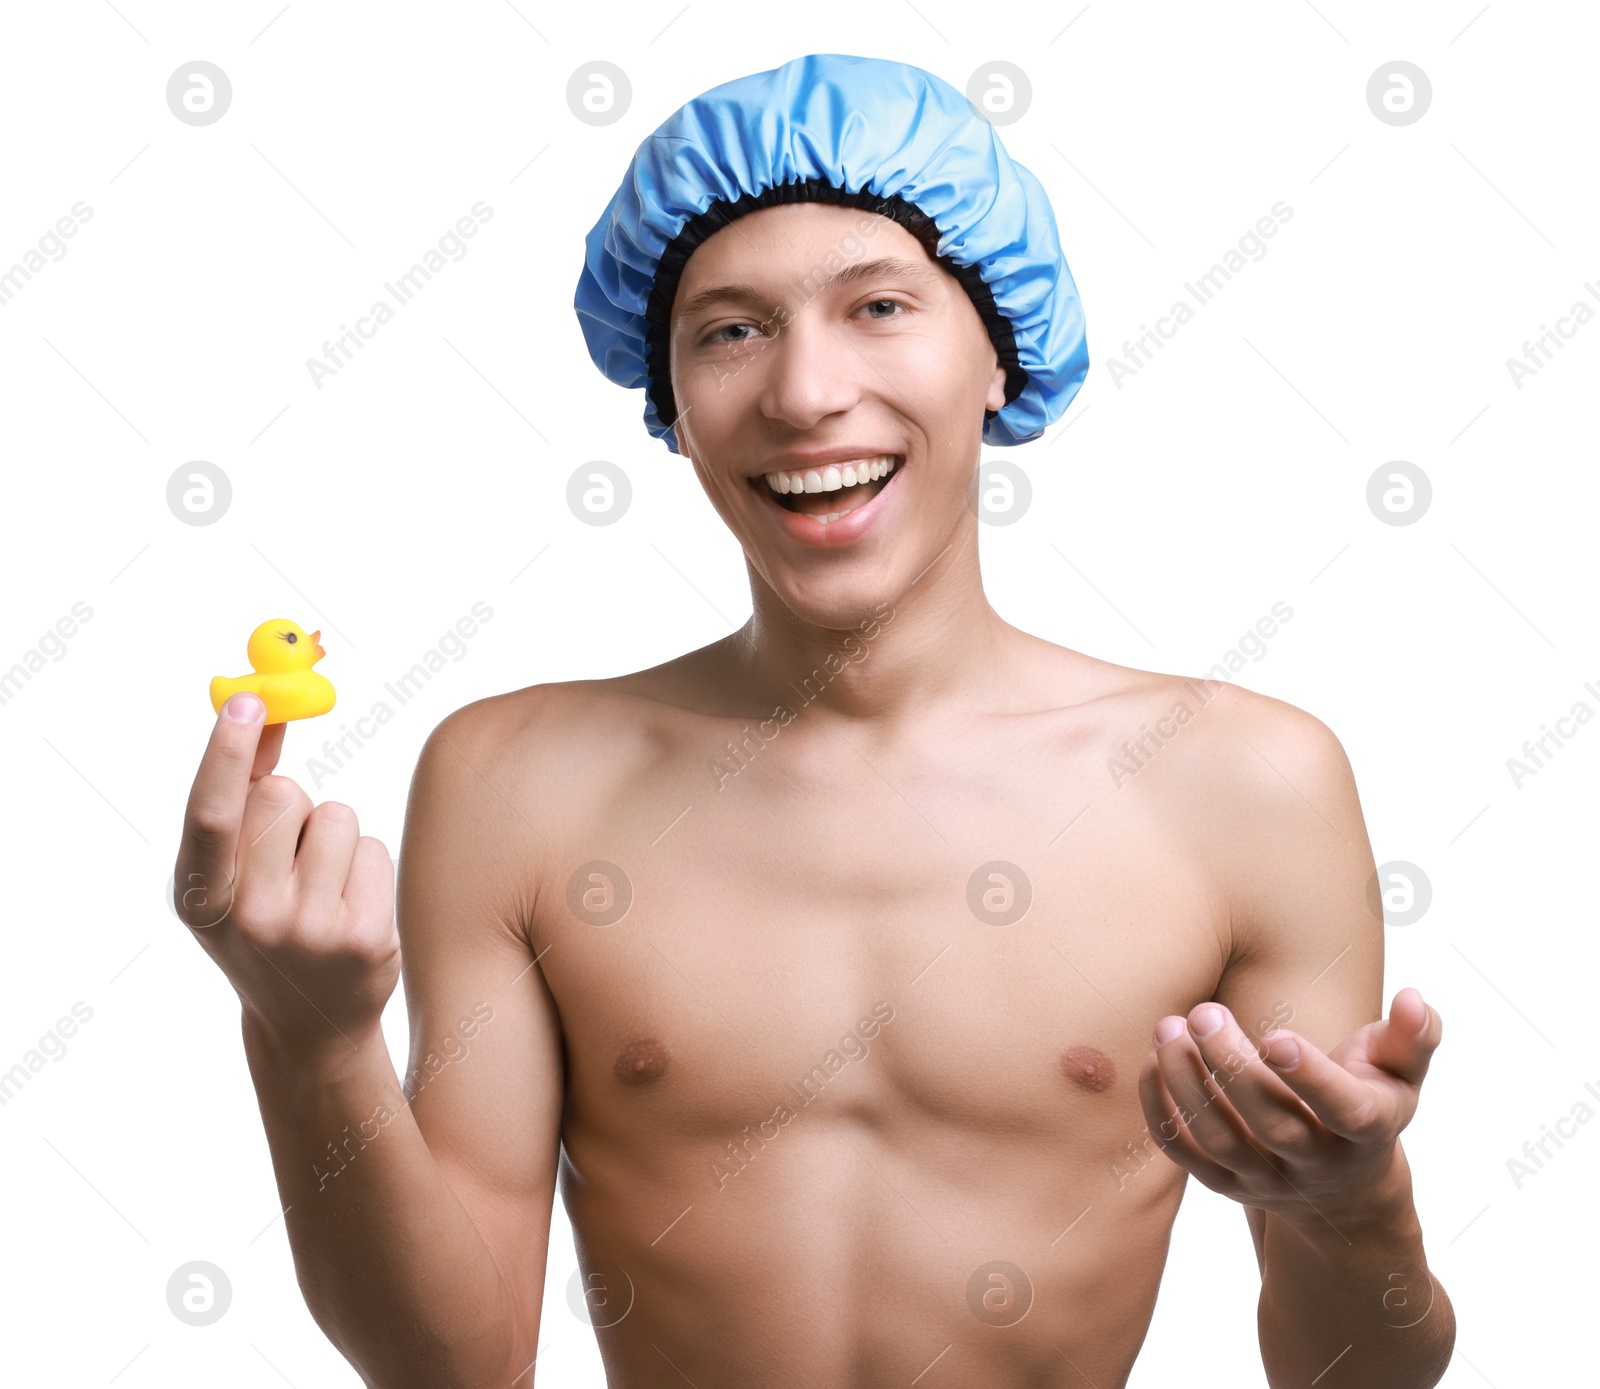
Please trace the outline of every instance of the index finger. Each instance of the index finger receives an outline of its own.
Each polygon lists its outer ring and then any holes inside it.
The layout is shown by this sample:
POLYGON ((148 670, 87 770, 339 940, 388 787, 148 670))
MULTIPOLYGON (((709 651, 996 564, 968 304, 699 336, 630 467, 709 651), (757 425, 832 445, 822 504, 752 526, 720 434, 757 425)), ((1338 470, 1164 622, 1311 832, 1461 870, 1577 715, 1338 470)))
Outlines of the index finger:
POLYGON ((242 692, 229 698, 218 716, 195 777, 187 803, 175 877, 178 896, 175 906, 180 919, 191 925, 215 925, 231 906, 233 879, 239 833, 251 784, 275 768, 284 739, 284 723, 263 728, 264 706, 258 697, 242 692))

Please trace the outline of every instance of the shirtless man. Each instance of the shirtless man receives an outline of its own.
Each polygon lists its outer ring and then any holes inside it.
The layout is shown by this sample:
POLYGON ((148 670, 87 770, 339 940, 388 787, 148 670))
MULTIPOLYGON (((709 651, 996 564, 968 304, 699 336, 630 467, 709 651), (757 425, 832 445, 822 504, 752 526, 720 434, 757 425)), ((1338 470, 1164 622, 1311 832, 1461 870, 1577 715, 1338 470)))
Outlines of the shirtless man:
POLYGON ((616 679, 537 685, 457 710, 425 742, 408 802, 396 903, 386 852, 338 802, 316 804, 276 766, 284 732, 236 695, 219 717, 191 793, 177 868, 183 918, 233 982, 301 1287, 320 1325, 371 1386, 494 1389, 532 1384, 557 1173, 613 1388, 1123 1385, 1145 1335, 1187 1174, 1243 1207, 1263 1276, 1257 1321, 1271 1384, 1423 1389, 1441 1378, 1454 1341, 1453 1309, 1428 1269, 1401 1144, 1442 1022, 1411 988, 1381 1017, 1383 931, 1372 858, 1349 765, 1334 734, 1307 713, 1244 689, 1117 666, 1022 633, 989 607, 979 577, 976 481, 983 424, 1007 404, 1007 375, 967 288, 898 221, 878 217, 867 259, 800 300, 787 287, 859 225, 859 209, 806 201, 747 212, 690 254, 669 307, 675 440, 747 558, 754 612, 740 631, 661 666, 616 679), (887 455, 893 471, 834 491, 777 495, 765 477, 887 455), (412 1046, 403 1095, 378 1020, 403 970, 412 1046), (1292 1069, 1264 1058, 1274 1034, 1300 1046, 1292 1069))

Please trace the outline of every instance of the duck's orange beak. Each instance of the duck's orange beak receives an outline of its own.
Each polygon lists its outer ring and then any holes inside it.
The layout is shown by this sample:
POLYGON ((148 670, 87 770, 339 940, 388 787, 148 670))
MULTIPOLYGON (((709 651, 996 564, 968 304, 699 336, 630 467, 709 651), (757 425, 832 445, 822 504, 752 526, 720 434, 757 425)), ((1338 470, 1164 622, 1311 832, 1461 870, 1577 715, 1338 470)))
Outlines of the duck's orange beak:
POLYGON ((317 631, 310 634, 316 650, 316 655, 319 660, 327 654, 319 643, 320 635, 320 628, 317 631))

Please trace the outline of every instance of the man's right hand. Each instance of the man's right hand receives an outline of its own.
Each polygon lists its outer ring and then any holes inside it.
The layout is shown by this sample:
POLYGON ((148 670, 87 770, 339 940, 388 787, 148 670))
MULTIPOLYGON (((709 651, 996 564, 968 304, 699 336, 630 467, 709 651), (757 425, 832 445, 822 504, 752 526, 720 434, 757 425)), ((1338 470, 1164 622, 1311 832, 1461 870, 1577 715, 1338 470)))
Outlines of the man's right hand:
POLYGON ((263 730, 264 707, 254 695, 238 693, 224 704, 192 785, 175 870, 174 909, 229 979, 242 1002, 248 1022, 287 1047, 332 1053, 373 1035, 400 974, 399 938, 394 919, 394 877, 390 856, 380 840, 360 835, 353 809, 336 801, 316 805, 292 778, 270 774, 281 751, 286 723, 263 730))

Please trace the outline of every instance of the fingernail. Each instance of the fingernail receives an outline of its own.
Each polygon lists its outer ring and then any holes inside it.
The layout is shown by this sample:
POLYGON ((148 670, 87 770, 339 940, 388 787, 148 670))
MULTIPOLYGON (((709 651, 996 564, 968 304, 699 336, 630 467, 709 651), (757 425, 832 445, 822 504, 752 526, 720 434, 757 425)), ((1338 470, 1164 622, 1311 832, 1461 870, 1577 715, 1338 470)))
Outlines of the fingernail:
POLYGON ((263 716, 265 707, 263 701, 253 693, 241 692, 231 697, 225 704, 225 713, 233 720, 245 723, 255 722, 263 716))
POLYGON ((1158 1047, 1171 1041, 1182 1035, 1185 1030, 1185 1025, 1181 1018, 1169 1017, 1162 1020, 1157 1026, 1153 1034, 1154 1044, 1158 1047))
POLYGON ((1266 1058, 1274 1065, 1282 1069, 1292 1069, 1300 1060, 1300 1047, 1291 1037, 1273 1037, 1266 1040, 1266 1058))
POLYGON ((1214 1004, 1208 1004, 1196 1009, 1193 1019, 1194 1032, 1197 1037, 1205 1038, 1215 1034, 1223 1025, 1225 1015, 1222 1008, 1214 1004))

